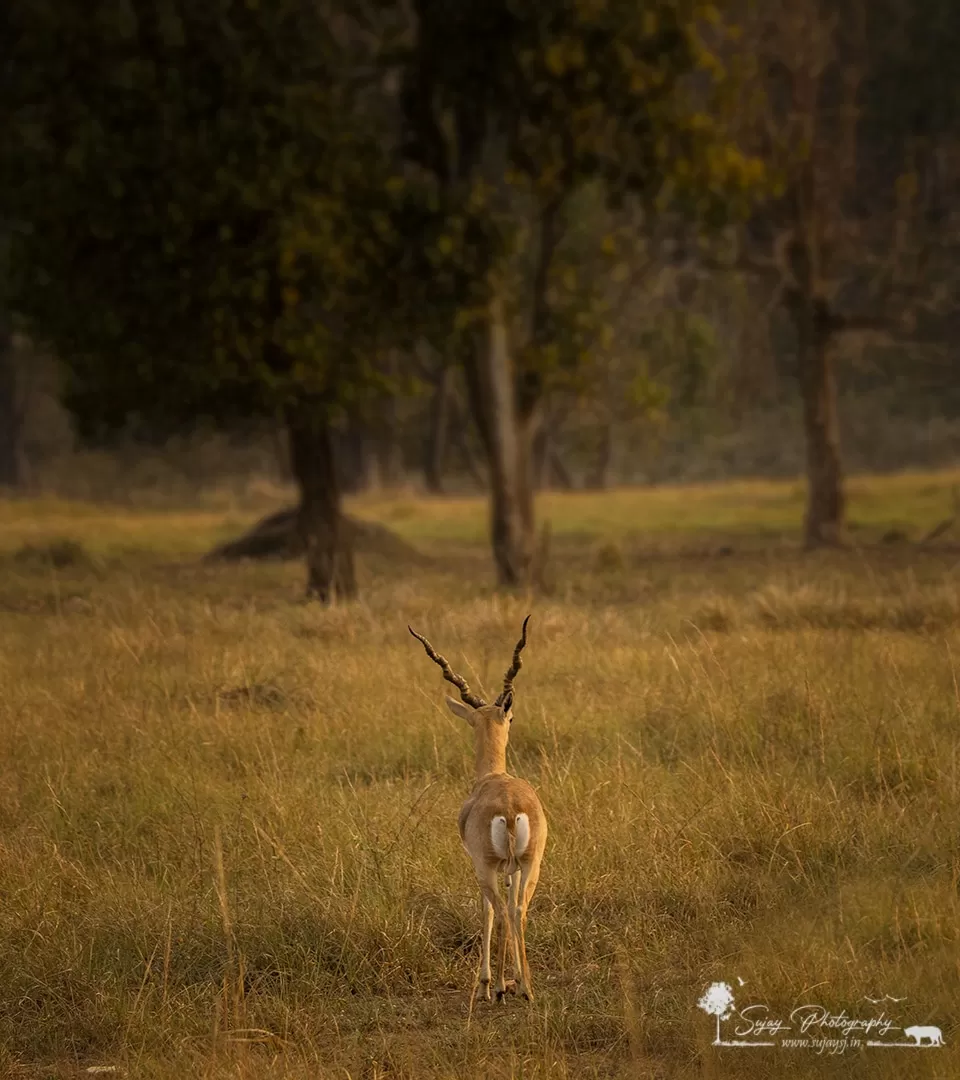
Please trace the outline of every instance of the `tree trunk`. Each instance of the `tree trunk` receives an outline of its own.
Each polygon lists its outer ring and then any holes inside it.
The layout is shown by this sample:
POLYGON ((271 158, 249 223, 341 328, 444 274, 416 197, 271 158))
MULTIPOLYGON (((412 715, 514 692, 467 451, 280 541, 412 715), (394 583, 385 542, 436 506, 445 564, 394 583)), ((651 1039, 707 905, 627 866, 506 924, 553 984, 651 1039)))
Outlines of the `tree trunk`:
POLYGON ((596 460, 587 485, 592 490, 601 491, 606 490, 609 485, 610 470, 612 462, 613 447, 612 436, 612 424, 608 422, 602 426, 600 434, 600 441, 596 460))
POLYGON ((451 428, 454 433, 457 444, 461 452, 466 469, 476 486, 482 490, 486 489, 487 481, 470 441, 468 434, 469 416, 465 411, 456 393, 452 393, 449 401, 451 428))
POLYGON ((275 464, 279 481, 285 484, 295 480, 292 472, 289 441, 284 438, 284 425, 283 416, 277 417, 277 423, 271 426, 269 434, 274 453, 275 464))
POLYGON ((449 429, 451 396, 454 372, 451 365, 444 362, 438 374, 431 406, 430 429, 425 451, 424 473, 427 490, 436 494, 441 494, 443 490, 443 468, 446 454, 447 438, 449 429))
POLYGON ((356 435, 357 441, 358 473, 357 490, 365 492, 379 492, 384 485, 384 475, 378 438, 372 426, 365 422, 357 425, 356 435))
POLYGON ((340 493, 336 475, 332 436, 327 415, 322 406, 299 403, 287 409, 287 423, 290 442, 291 467, 300 489, 298 524, 307 559, 307 595, 328 603, 336 599, 350 599, 356 596, 357 589, 350 537, 342 515, 340 493))
POLYGON ((555 442, 550 440, 547 447, 547 463, 549 468, 552 485, 566 491, 573 490, 574 486, 573 478, 563 459, 555 442))
POLYGON ((535 496, 537 488, 537 475, 535 467, 534 450, 540 434, 542 423, 542 415, 538 403, 534 402, 529 409, 518 403, 516 452, 517 456, 518 497, 522 526, 522 532, 532 557, 536 538, 535 496))
POLYGON ((808 548, 840 545, 843 541, 845 502, 839 429, 836 378, 831 347, 829 316, 824 303, 802 306, 795 316, 798 335, 798 354, 806 447, 808 490, 803 539, 808 548))
POLYGON ((489 464, 491 505, 491 537, 499 584, 507 586, 522 586, 529 582, 535 543, 535 524, 533 510, 533 488, 530 461, 531 441, 538 417, 536 408, 523 417, 519 414, 513 369, 508 348, 507 331, 501 300, 493 298, 483 332, 477 336, 475 349, 466 358, 465 368, 472 407, 489 464))
MULTIPOLYGON (((404 477, 404 456, 401 438, 401 417, 398 392, 392 392, 376 403, 375 428, 371 433, 374 437, 380 472, 381 484, 388 489, 396 489, 402 484, 404 477)), ((395 383, 399 378, 400 366, 400 356, 397 350, 392 350, 386 359, 386 373, 388 378, 395 383)))
POLYGON ((402 485, 404 478, 404 461, 403 448, 401 444, 395 399, 391 399, 386 406, 386 413, 378 444, 378 457, 382 485, 389 490, 395 490, 402 485))
POLYGON ((480 335, 475 351, 468 356, 466 366, 468 387, 490 467, 491 527, 494 553, 500 584, 510 586, 528 585, 534 576, 536 544, 534 445, 542 429, 542 381, 537 354, 541 346, 550 340, 551 330, 547 288, 550 268, 560 236, 559 221, 562 199, 557 196, 541 208, 537 264, 534 276, 529 341, 533 362, 528 361, 515 373, 509 352, 508 332, 501 296, 491 298, 484 333, 480 335))
POLYGON ((0 487, 16 489, 23 484, 23 462, 21 448, 21 439, 23 418, 19 400, 18 385, 14 354, 12 329, 5 315, 0 311, 0 487))
POLYGON ((538 431, 532 441, 531 452, 531 467, 535 482, 535 487, 538 492, 550 487, 549 467, 550 439, 549 426, 541 421, 538 431))

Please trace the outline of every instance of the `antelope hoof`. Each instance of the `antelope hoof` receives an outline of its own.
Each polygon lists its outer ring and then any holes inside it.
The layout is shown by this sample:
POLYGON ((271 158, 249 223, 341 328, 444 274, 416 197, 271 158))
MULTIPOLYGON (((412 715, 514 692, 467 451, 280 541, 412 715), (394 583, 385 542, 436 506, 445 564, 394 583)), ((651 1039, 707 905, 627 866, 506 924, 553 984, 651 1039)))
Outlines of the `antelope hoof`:
POLYGON ((483 999, 489 1002, 491 999, 490 981, 482 981, 480 985, 481 995, 483 999))

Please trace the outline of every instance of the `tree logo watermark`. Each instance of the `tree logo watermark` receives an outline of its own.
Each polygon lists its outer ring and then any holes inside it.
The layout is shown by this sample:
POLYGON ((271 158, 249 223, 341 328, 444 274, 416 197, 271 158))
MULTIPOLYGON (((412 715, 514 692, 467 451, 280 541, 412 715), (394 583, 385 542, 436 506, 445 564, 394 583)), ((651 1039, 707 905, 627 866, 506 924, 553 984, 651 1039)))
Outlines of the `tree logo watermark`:
POLYGON ((833 1012, 825 1006, 813 1002, 795 1006, 787 1016, 777 1016, 767 1005, 758 1003, 737 1004, 732 986, 721 980, 708 986, 697 1003, 699 1008, 715 1019, 717 1032, 712 1044, 721 1047, 776 1047, 811 1050, 820 1055, 840 1055, 851 1049, 866 1047, 887 1048, 898 1047, 915 1049, 942 1047, 945 1040, 938 1026, 919 1024, 904 1026, 888 1012, 887 1002, 898 1003, 904 1000, 886 995, 882 998, 863 998, 875 1008, 851 1014, 845 1009, 833 1012))

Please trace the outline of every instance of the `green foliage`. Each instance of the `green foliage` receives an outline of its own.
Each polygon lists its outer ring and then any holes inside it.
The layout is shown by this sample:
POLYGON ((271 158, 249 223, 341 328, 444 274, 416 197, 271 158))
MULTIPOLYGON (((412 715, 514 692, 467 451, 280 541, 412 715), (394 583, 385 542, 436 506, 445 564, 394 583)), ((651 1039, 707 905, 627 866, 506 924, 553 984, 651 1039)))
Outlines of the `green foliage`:
POLYGON ((678 404, 686 408, 699 405, 709 383, 711 372, 717 368, 722 356, 714 328, 707 319, 697 313, 681 309, 667 312, 641 335, 641 348, 654 372, 675 387, 678 404))
POLYGON ((2 208, 13 229, 12 305, 37 335, 50 340, 69 366, 71 402, 89 422, 119 424, 132 408, 168 423, 206 411, 213 415, 276 409, 292 397, 307 395, 330 402, 346 398, 375 379, 375 361, 389 327, 392 345, 402 334, 407 237, 421 234, 430 210, 423 190, 398 176, 382 109, 363 84, 349 78, 356 60, 332 35, 322 11, 299 0, 240 4, 222 0, 197 5, 180 0, 99 0, 92 12, 60 0, 15 0, 7 16, 16 41, 3 88, 10 136, 0 154, 2 208))
POLYGON ((496 187, 491 217, 513 259, 491 263, 512 304, 515 325, 522 326, 516 358, 521 370, 555 387, 583 390, 609 361, 615 311, 609 283, 631 278, 640 253, 637 236, 651 234, 667 217, 680 228, 716 228, 745 213, 764 178, 761 164, 738 149, 732 127, 736 81, 719 57, 730 50, 730 33, 716 5, 675 0, 554 0, 536 6, 513 0, 486 0, 450 5, 437 0, 422 0, 417 6, 419 34, 405 62, 403 102, 408 129, 408 153, 440 179, 447 198, 453 203, 480 178, 496 187), (634 210, 632 217, 613 219, 611 212, 628 203, 634 210))
MULTIPOLYGON (((676 0, 587 2, 418 4, 416 28, 406 27, 400 5, 379 4, 373 33, 347 5, 330 12, 298 0, 261 4, 228 0, 98 0, 82 9, 64 0, 11 0, 0 28, 12 44, 0 87, 6 137, 0 151, 0 211, 11 237, 9 303, 35 336, 49 341, 67 365, 69 402, 89 427, 120 426, 132 411, 165 428, 197 417, 273 412, 295 398, 345 404, 384 387, 382 353, 426 335, 442 347, 484 307, 487 288, 524 244, 524 227, 592 183, 612 200, 637 194, 651 213, 678 207, 701 222, 719 223, 738 210, 759 176, 756 165, 736 150, 724 127, 725 76, 715 46, 724 38, 715 8, 676 0), (399 100, 387 85, 398 74, 399 100)), ((534 289, 548 292, 524 364, 573 372, 607 337, 607 299, 594 284, 603 275, 581 270, 583 238, 555 259, 527 229, 534 289), (545 286, 536 275, 536 259, 550 263, 545 286)), ((601 243, 594 266, 612 270, 618 257, 601 243)))
POLYGON ((749 191, 761 174, 758 164, 739 152, 722 127, 727 75, 708 39, 724 37, 716 5, 665 0, 593 0, 553 0, 536 6, 509 0, 448 5, 438 0, 423 0, 418 6, 421 30, 407 77, 405 105, 418 158, 446 180, 456 179, 488 166, 490 143, 504 143, 499 157, 512 181, 536 194, 541 203, 563 198, 583 180, 599 176, 613 195, 635 192, 663 207, 677 200, 707 218, 721 218, 735 208, 737 197, 749 191), (444 137, 446 130, 456 131, 456 141, 444 137))
POLYGON ((635 410, 646 414, 655 415, 667 406, 669 400, 669 390, 662 381, 656 380, 651 376, 648 364, 644 363, 629 382, 625 396, 626 403, 635 410))

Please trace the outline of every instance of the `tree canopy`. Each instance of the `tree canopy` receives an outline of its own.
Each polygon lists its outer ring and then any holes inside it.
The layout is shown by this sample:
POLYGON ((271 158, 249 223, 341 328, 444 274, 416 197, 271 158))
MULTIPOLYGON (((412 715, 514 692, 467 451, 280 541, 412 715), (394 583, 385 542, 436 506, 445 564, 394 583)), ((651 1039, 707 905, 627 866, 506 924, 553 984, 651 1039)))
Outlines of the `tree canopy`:
MULTIPOLYGON (((730 80, 723 64, 726 30, 717 5, 685 0, 552 0, 536 7, 509 0, 374 5, 363 11, 304 0, 217 0, 200 6, 183 0, 98 0, 83 12, 65 0, 13 0, 4 14, 11 46, 1 77, 6 141, 0 151, 0 211, 11 240, 10 306, 36 336, 52 343, 67 371, 67 399, 87 431, 120 426, 133 416, 164 430, 196 419, 284 412, 300 467, 325 453, 313 414, 349 403, 381 382, 382 355, 427 336, 441 349, 472 326, 487 340, 507 341, 491 321, 490 299, 507 296, 506 319, 526 329, 497 362, 516 383, 521 423, 532 416, 550 368, 577 366, 596 327, 598 306, 563 253, 571 201, 591 184, 612 207, 633 199, 644 213, 719 225, 744 208, 762 175, 758 163, 739 151, 729 125, 730 80)), ((488 448, 494 453, 489 410, 478 408, 488 448)), ((317 494, 333 475, 328 462, 311 481, 317 494)), ((612 263, 617 246, 606 238, 598 246, 612 263)))
POLYGON ((349 47, 336 37, 318 6, 293 0, 261 5, 220 0, 204 5, 147 0, 100 0, 92 13, 58 1, 15 3, 6 16, 17 33, 3 88, 9 138, 2 153, 3 213, 12 235, 11 307, 66 360, 70 399, 87 425, 120 424, 131 411, 172 423, 204 411, 214 416, 276 409, 298 395, 338 401, 372 378, 377 350, 404 338, 402 289, 419 281, 404 270, 406 232, 419 237, 430 228, 430 208, 419 190, 399 173, 382 107, 349 67, 349 47))

